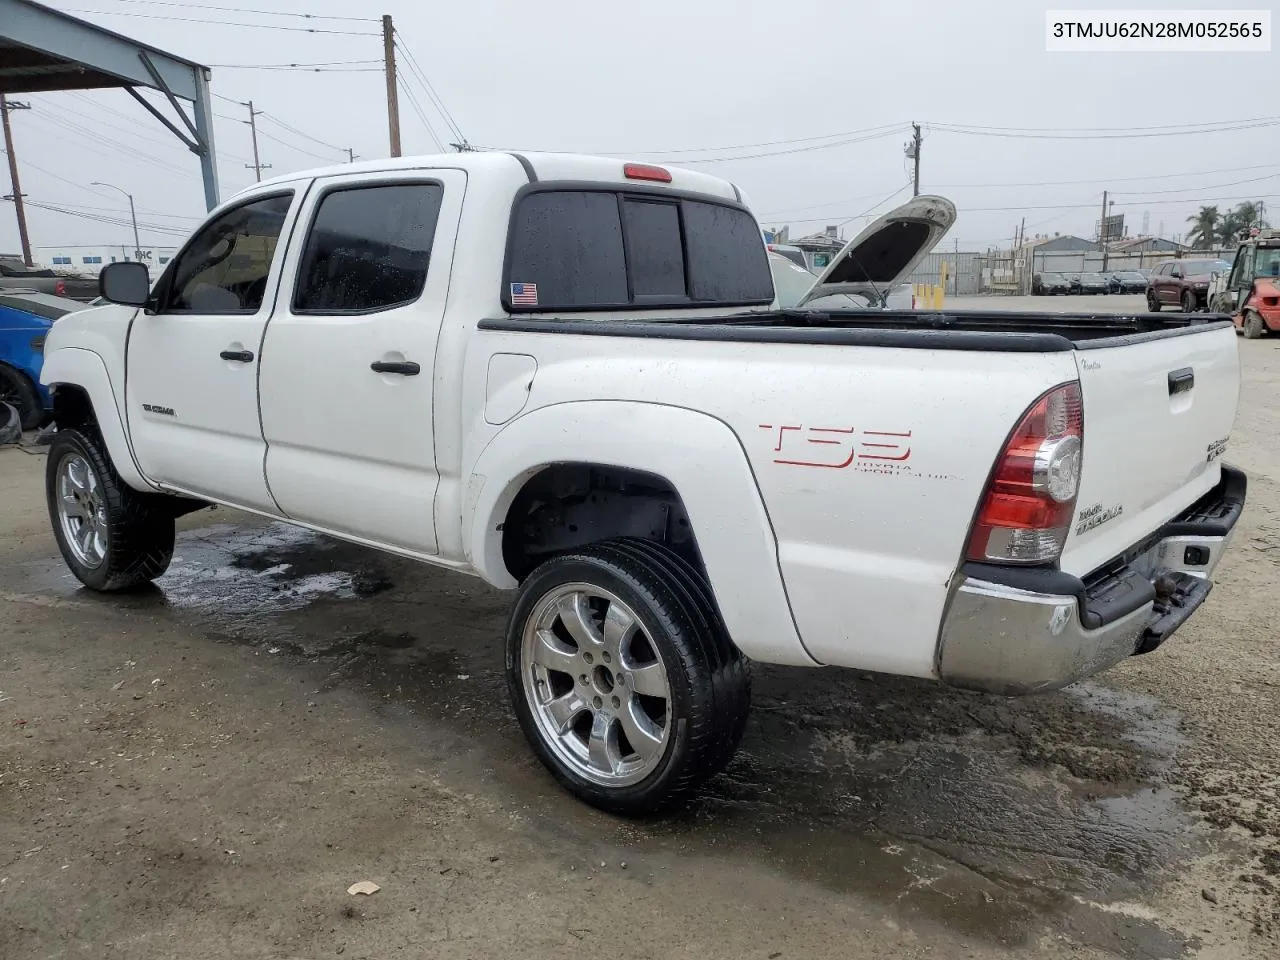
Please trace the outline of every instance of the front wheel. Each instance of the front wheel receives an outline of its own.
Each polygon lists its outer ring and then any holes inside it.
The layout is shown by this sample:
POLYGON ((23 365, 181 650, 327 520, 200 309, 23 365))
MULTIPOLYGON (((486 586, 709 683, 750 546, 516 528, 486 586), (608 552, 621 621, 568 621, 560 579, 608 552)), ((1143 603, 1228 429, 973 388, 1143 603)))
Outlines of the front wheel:
POLYGON ((1242 324, 1242 332, 1244 337, 1248 339, 1260 339, 1266 332, 1266 328, 1263 322, 1261 315, 1255 311, 1249 310, 1244 313, 1242 324))
POLYGON ((727 765, 742 734, 749 701, 749 678, 745 662, 729 639, 700 574, 676 554, 656 544, 621 539, 596 543, 545 562, 524 581, 512 612, 507 633, 506 669, 510 695, 521 727, 542 762, 565 788, 587 803, 615 814, 642 815, 669 809, 685 801, 696 788, 727 765))
POLYGON ((1189 290, 1184 292, 1181 298, 1181 309, 1183 313, 1192 313, 1196 312, 1196 299, 1195 294, 1189 290))
POLYGON ((161 575, 170 566, 175 540, 174 517, 158 496, 134 491, 119 478, 96 430, 66 429, 55 432, 47 457, 46 492, 50 517, 59 549, 70 570, 85 586, 97 591, 112 592, 133 589, 161 575))

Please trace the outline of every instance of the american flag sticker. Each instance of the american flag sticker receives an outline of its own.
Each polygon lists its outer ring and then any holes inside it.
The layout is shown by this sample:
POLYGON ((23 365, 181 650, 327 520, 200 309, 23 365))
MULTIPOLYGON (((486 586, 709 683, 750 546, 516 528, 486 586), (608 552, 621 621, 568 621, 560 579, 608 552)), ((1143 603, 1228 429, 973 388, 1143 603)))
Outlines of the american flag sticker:
POLYGON ((532 283, 510 283, 510 299, 513 306, 536 306, 538 302, 537 285, 532 283))

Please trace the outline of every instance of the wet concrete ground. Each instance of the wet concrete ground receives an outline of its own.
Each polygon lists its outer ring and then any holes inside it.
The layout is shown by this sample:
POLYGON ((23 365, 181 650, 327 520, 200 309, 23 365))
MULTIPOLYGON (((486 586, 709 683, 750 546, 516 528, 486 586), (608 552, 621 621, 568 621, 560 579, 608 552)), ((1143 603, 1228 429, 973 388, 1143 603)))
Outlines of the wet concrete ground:
MULTIPOLYGON (((658 821, 622 821, 585 808, 560 791, 531 756, 506 703, 500 639, 510 598, 469 579, 223 510, 187 517, 172 567, 150 592, 106 599, 81 591, 60 563, 43 515, 38 451, 0 454, 0 957, 219 957, 410 956, 992 957, 1003 956, 1273 958, 1280 955, 1280 825, 1274 591, 1280 536, 1274 422, 1251 406, 1243 412, 1236 459, 1253 474, 1249 514, 1209 605, 1163 649, 1064 692, 1012 701, 953 691, 933 683, 831 670, 755 668, 753 716, 738 758, 686 814, 658 821), (345 886, 365 878, 384 886, 370 899, 348 897, 345 886)), ((1244 344, 1247 397, 1280 381, 1279 341, 1244 344)))

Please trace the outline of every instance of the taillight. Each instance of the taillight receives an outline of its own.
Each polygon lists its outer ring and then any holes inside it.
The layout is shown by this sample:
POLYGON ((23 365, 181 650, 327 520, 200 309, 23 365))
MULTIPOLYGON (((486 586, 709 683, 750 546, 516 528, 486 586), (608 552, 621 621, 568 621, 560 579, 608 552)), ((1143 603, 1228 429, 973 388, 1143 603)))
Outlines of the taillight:
POLYGON ((60 296, 65 295, 66 286, 64 281, 60 279, 55 282, 55 286, 54 288, 55 294, 60 296))
POLYGON ((1073 517, 1081 472, 1083 418, 1080 388, 1077 381, 1056 386, 1038 399, 1021 419, 997 461, 969 540, 967 558, 972 561, 1014 564, 1033 564, 1054 561, 1060 556, 1073 517))
POLYGON ((628 179, 654 181, 668 183, 672 182, 672 174, 664 168, 654 165, 634 163, 626 163, 624 167, 624 177, 628 179))

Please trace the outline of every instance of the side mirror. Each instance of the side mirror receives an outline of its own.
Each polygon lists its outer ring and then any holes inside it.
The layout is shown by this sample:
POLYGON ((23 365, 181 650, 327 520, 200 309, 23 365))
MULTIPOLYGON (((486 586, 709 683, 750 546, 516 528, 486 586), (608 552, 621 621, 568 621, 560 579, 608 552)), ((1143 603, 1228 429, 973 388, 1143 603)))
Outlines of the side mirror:
POLYGON ((128 261, 109 264, 99 272, 99 293, 103 298, 112 303, 135 307, 144 307, 150 298, 150 287, 149 272, 147 266, 141 262, 128 261))
POLYGON ((1171 277, 1175 279, 1181 279, 1183 276, 1181 269, 1173 269, 1170 274, 1171 277))

